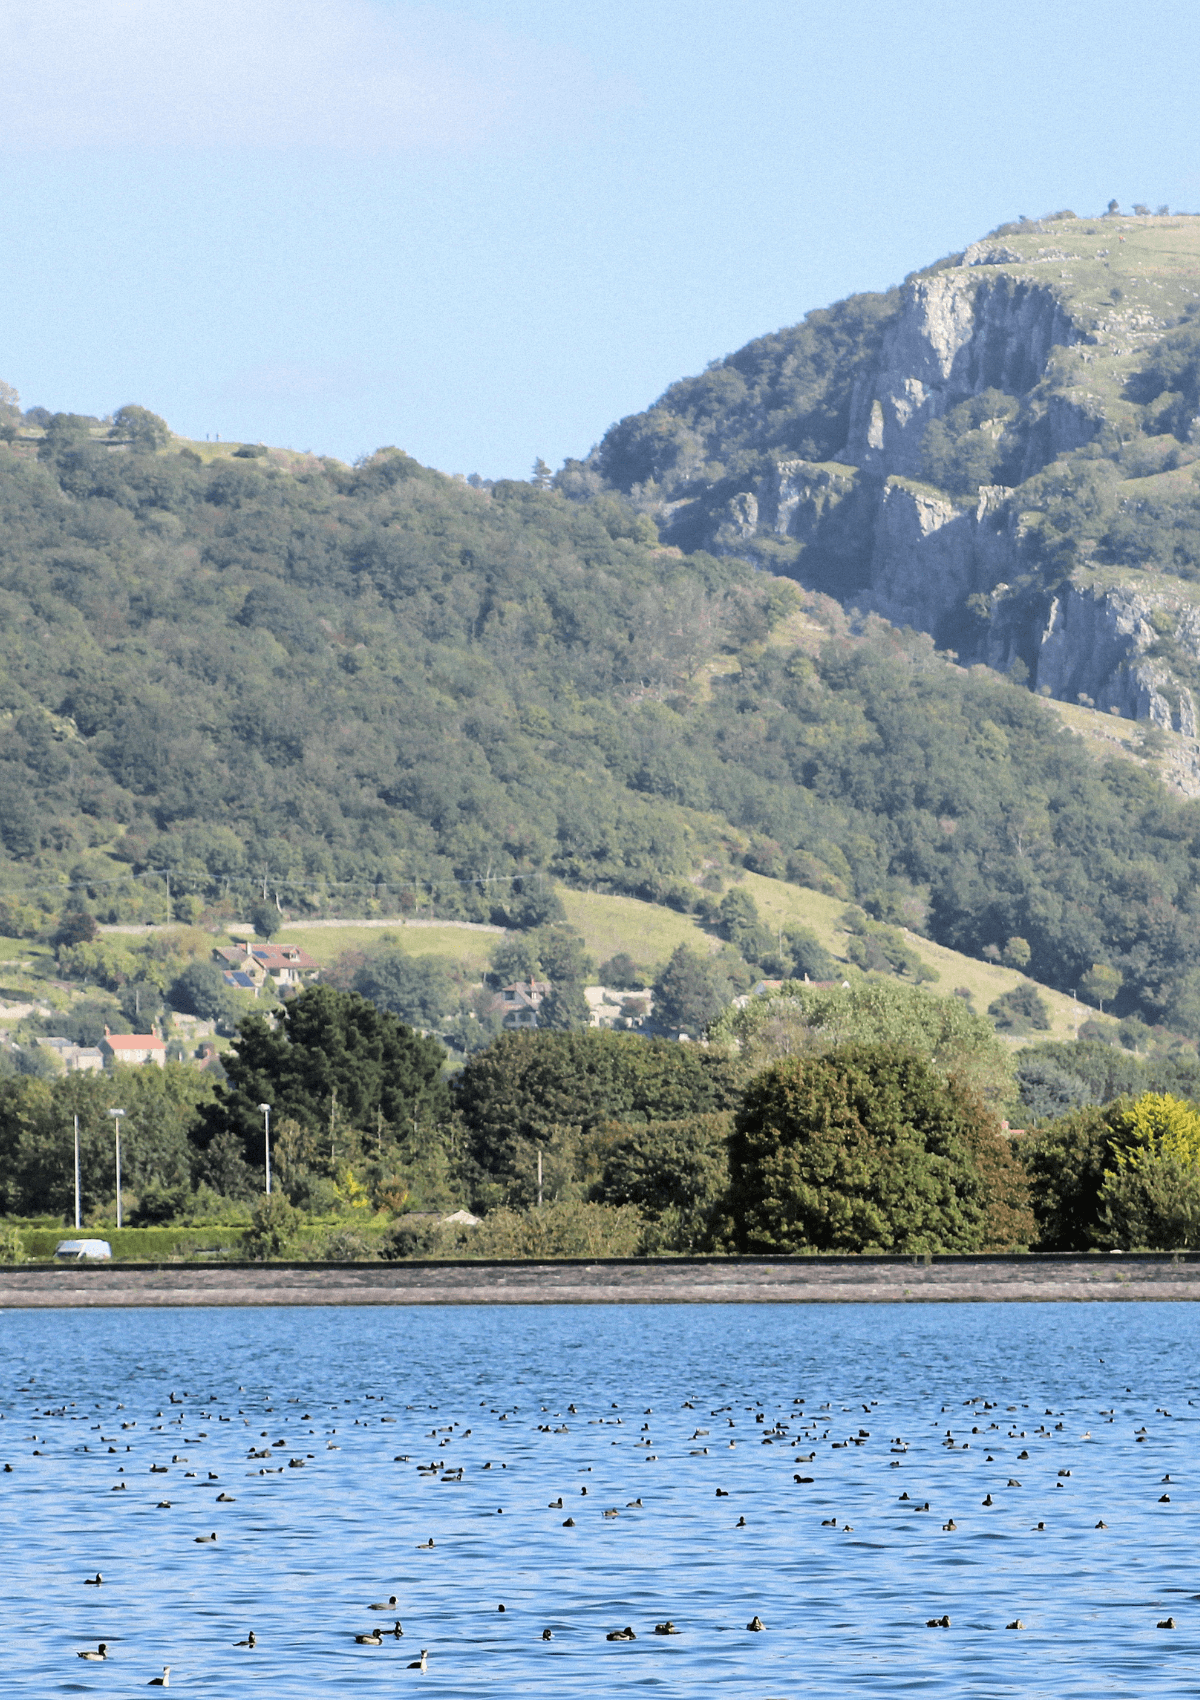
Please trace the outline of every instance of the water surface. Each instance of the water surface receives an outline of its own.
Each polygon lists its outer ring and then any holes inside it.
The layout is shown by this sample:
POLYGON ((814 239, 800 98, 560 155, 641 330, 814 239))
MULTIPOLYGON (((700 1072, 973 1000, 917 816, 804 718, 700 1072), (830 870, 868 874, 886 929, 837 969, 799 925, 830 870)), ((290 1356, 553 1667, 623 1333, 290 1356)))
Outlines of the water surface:
POLYGON ((127 1696, 170 1663, 170 1687, 215 1697, 337 1695, 547 1696, 790 1697, 905 1694, 1093 1696, 1193 1693, 1200 1678, 1197 1308, 1186 1304, 780 1305, 112 1310, 0 1313, 0 1532, 0 1641, 7 1694, 127 1696), (359 1647, 352 1638, 398 1618, 404 1637, 359 1647), (74 1657, 103 1639, 111 1651, 104 1665, 74 1657), (396 1595, 396 1613, 366 1609, 396 1595), (637 1641, 606 1641, 629 1624, 637 1641), (426 1647, 428 1670, 406 1668, 426 1647), (253 1652, 233 1645, 255 1630, 253 1652), (682 1633, 654 1635, 668 1618, 682 1633))

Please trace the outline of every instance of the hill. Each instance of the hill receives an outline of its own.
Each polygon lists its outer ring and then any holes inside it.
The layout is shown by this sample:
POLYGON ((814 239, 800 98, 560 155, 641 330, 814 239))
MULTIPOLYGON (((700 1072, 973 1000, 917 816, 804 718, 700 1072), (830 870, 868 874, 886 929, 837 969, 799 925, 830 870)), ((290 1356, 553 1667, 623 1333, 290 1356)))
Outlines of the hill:
MULTIPOLYGON (((859 518, 876 539, 890 503, 966 501, 889 466, 918 452, 895 418, 873 450, 886 383, 906 384, 913 316, 958 338, 949 368, 1017 402, 988 475, 1028 473, 999 505, 1050 495, 987 535, 1039 563, 1011 577, 1012 598, 1075 594, 1084 574, 1110 574, 1119 601, 1119 497, 1089 555, 1086 491, 1127 483, 1149 438, 1106 434, 1117 379, 1097 380, 1095 430, 1050 479, 1066 395, 1060 359, 1099 362, 1108 345, 1074 340, 1087 301, 1062 297, 1030 245, 1058 247, 1081 221, 1058 221, 924 274, 893 294, 842 305, 772 339, 693 382, 692 449, 666 452, 676 413, 620 425, 592 459, 530 484, 452 480, 389 448, 352 467, 247 445, 186 445, 144 409, 124 409, 110 422, 34 411, 8 420, 0 459, 0 931, 49 940, 64 913, 81 904, 107 925, 173 918, 219 925, 273 900, 293 916, 409 914, 523 927, 544 916, 548 886, 645 904, 657 936, 708 919, 732 889, 757 891, 759 929, 740 943, 754 972, 771 971, 770 921, 784 908, 821 934, 808 894, 897 934, 890 965, 878 934, 858 954, 906 975, 934 945, 981 962, 1006 956, 1067 995, 1098 962, 1118 976, 1116 1013, 1200 1035, 1200 922, 1195 903, 1200 814, 1161 785, 1155 749, 1083 741, 1016 678, 937 649, 933 637, 887 624, 877 543, 839 580, 859 518), (748 496, 786 449, 827 472, 810 534, 757 524, 735 539, 711 523, 715 502, 748 496), (1045 331, 1042 373, 1030 385, 1014 324, 1045 331), (857 470, 838 443, 865 447, 857 470)), ((982 424, 937 441, 942 475, 961 484, 992 438, 982 424)), ((1186 308, 1172 330, 1120 357, 1129 370, 1175 372, 1186 308)), ((962 424, 954 389, 929 382, 925 431, 962 424)), ((1170 432, 1176 464, 1145 479, 1186 475, 1190 447, 1170 432)), ((1148 425, 1171 407, 1120 400, 1148 425)), ((1184 652, 1161 618, 1154 642, 1184 652)), ((1173 234, 1145 220, 1145 242, 1173 234)))
POLYGON ((854 297, 745 348, 669 389, 652 408, 615 425, 586 463, 570 463, 559 477, 565 488, 612 485, 657 519, 667 540, 757 560, 858 607, 931 633, 967 660, 985 661, 1047 695, 1182 732, 1197 758, 1194 688, 1200 680, 1200 486, 1200 218, 1112 214, 1090 221, 1066 213, 1004 227, 881 294, 854 297))

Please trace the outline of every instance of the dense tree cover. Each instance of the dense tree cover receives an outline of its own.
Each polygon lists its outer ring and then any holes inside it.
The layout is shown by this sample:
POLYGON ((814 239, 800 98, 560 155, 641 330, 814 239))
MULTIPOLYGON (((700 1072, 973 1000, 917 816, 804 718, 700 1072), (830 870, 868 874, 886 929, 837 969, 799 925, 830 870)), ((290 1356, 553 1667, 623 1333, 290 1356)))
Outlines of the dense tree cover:
POLYGON ((656 1226, 658 1246, 681 1251, 710 1250, 725 1226, 719 1219, 729 1186, 728 1141, 733 1119, 728 1113, 611 1127, 609 1131, 615 1142, 608 1150, 601 1180, 592 1188, 592 1196, 601 1203, 635 1206, 643 1220, 656 1226))
POLYGON ((1032 1203, 1044 1247, 1053 1250, 1084 1249, 1141 1250, 1193 1248, 1200 1244, 1200 1112, 1195 1104, 1168 1093, 1148 1092, 1137 1098, 1122 1097, 1106 1107, 1077 1108, 1021 1141, 1020 1157, 1031 1179, 1032 1203))
POLYGON ((1184 1097, 1200 1099, 1200 1064, 1194 1051, 1178 1048, 1143 1057, 1115 1045, 1085 1040, 1065 1043, 1043 1042, 1023 1048, 1016 1057, 1016 1073, 1021 1099, 1031 1121, 1052 1120, 1075 1106, 1103 1106, 1122 1096, 1137 1097, 1148 1092, 1165 1092, 1184 1097))
POLYGON ((959 1081, 944 1079, 915 1053, 893 1045, 850 1045, 813 1057, 793 1058, 770 1067, 747 1085, 731 1142, 729 1210, 737 1249, 747 1252, 907 1252, 1006 1249, 1029 1244, 1034 1234, 1024 1177, 991 1112, 959 1081))
POLYGON ((1031 976, 1069 989, 1096 963, 1121 974, 1116 1010, 1200 1033, 1197 812, 1126 762, 1097 766, 1028 694, 990 675, 951 672, 924 641, 876 626, 812 656, 766 638, 787 607, 779 583, 736 561, 655 549, 622 498, 506 484, 476 489, 385 451, 354 469, 307 461, 217 462, 115 446, 67 420, 31 447, 0 444, 0 709, 0 928, 35 933, 61 912, 60 880, 101 921, 167 913, 161 869, 172 869, 171 913, 195 915, 227 894, 233 908, 313 907, 418 904, 523 926, 553 924, 554 898, 538 872, 703 911, 763 973, 823 975, 828 967, 804 937, 774 937, 736 900, 726 914, 694 881, 702 859, 739 862, 843 892, 871 918, 855 946, 870 965, 909 976, 897 919, 971 954, 1027 940, 1031 976), (718 652, 735 658, 714 675, 703 671, 718 652))
POLYGON ((488 1049, 468 1061, 454 1081, 454 1102, 467 1128, 470 1154, 481 1173, 528 1184, 531 1152, 547 1147, 567 1129, 590 1136, 612 1123, 675 1121, 698 1113, 715 1113, 732 1108, 737 1098, 736 1070, 727 1058, 702 1049, 637 1035, 591 1029, 579 1032, 509 1032, 500 1035, 488 1049))
POLYGON ((191 1196, 197 1153, 193 1138, 199 1114, 214 1101, 214 1086, 205 1074, 177 1062, 162 1068, 118 1068, 112 1076, 75 1073, 46 1079, 0 1078, 0 1213, 18 1215, 50 1213, 70 1220, 74 1198, 74 1116, 79 1116, 83 1212, 112 1209, 115 1198, 115 1141, 110 1109, 116 1105, 127 1111, 122 1123, 122 1183, 131 1220, 137 1220, 139 1200, 173 1193, 173 1208, 191 1196))
POLYGON ((229 1081, 207 1116, 205 1131, 209 1142, 236 1136, 246 1165, 257 1169, 263 1157, 263 1103, 271 1105, 274 1117, 291 1122, 311 1141, 319 1132, 335 1163, 338 1140, 376 1128, 381 1141, 385 1126, 392 1136, 444 1120, 449 1114, 449 1097, 441 1073, 446 1051, 437 1041, 420 1036, 393 1015, 354 993, 320 985, 309 987, 285 1003, 275 1021, 254 1013, 241 1020, 237 1045, 224 1062, 229 1081))
POLYGON ((937 997, 922 989, 886 980, 868 980, 852 985, 825 987, 789 983, 751 999, 743 1008, 730 1007, 709 1029, 710 1044, 736 1058, 741 1078, 749 1079, 776 1061, 795 1056, 817 1054, 849 1045, 891 1045, 920 1057, 944 1079, 955 1077, 1000 1110, 1015 1096, 1011 1059, 989 1023, 956 997, 937 997))

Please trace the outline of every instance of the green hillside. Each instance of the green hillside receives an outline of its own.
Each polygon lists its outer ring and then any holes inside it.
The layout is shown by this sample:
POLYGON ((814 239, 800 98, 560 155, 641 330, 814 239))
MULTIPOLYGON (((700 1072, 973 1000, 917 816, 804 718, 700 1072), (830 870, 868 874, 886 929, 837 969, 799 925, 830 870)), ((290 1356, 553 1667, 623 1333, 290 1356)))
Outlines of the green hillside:
MULTIPOLYGON (((265 901, 286 910, 313 954, 332 961, 352 944, 304 922, 335 915, 533 926, 555 882, 598 961, 620 946, 646 965, 693 938, 710 945, 715 907, 734 888, 754 892, 761 926, 738 945, 752 974, 783 966, 783 924, 806 926, 842 955, 834 930, 849 904, 981 1003, 1028 950, 1027 973, 1068 996, 1096 963, 1119 977, 1115 1012, 1200 1037, 1199 814, 1160 783, 1153 747, 1077 737, 1056 711, 994 668, 956 664, 927 636, 848 609, 870 563, 863 553, 870 479, 838 456, 916 287, 854 299, 750 346, 612 431, 596 457, 534 484, 451 479, 387 448, 354 467, 247 445, 185 444, 143 410, 123 409, 112 422, 32 411, 0 430, 0 932, 44 949, 77 905, 106 925, 173 920, 220 928, 265 901), (724 532, 742 497, 788 454, 809 468, 810 533, 724 532)), ((1169 554, 1173 585, 1190 573, 1192 325, 1185 297, 1199 222, 1059 219, 996 234, 979 276, 958 256, 919 276, 1008 300, 1033 275, 1087 337, 1050 348, 1041 374, 996 369, 1015 389, 985 388, 990 417, 949 408, 925 440, 931 482, 880 475, 872 489, 932 490, 944 515, 971 514, 970 478, 1010 476, 1021 521, 998 534, 1016 570, 1002 616, 1012 624, 1057 585, 1126 572, 1134 484, 1147 498, 1139 536, 1169 554), (1047 430, 1086 387, 1089 442, 1046 465, 1047 430)), ((483 972, 489 935, 413 928, 403 946, 483 972)), ((1158 621, 1151 663, 1185 674, 1189 652, 1178 614, 1158 621)), ((1177 716, 1186 684, 1162 685, 1177 716)))

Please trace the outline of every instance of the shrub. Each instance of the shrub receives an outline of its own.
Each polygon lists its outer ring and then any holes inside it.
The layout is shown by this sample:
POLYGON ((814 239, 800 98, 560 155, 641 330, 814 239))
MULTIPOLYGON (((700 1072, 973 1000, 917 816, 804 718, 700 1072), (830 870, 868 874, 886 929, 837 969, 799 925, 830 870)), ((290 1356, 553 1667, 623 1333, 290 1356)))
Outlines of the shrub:
POLYGON ((1032 1030, 1048 1030, 1051 1026, 1049 1008, 1033 983, 1025 982, 996 998, 988 1007, 988 1013, 999 1031, 1022 1033, 1032 1030))
POLYGON ((263 1194, 255 1205, 250 1226, 243 1239, 246 1257, 262 1260, 283 1257, 291 1245, 301 1224, 302 1217, 282 1193, 274 1192, 269 1195, 263 1194))
POLYGON ((957 1080, 945 1081, 917 1055, 896 1045, 854 1045, 777 1064, 749 1084, 730 1144, 730 1211, 738 1250, 767 1252, 828 1251, 865 1252, 970 1251, 1027 1244, 1034 1226, 1027 1203, 1027 1185, 996 1122, 977 1097, 957 1080))

